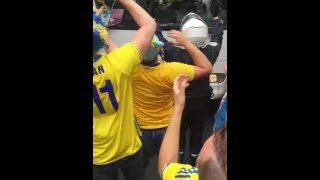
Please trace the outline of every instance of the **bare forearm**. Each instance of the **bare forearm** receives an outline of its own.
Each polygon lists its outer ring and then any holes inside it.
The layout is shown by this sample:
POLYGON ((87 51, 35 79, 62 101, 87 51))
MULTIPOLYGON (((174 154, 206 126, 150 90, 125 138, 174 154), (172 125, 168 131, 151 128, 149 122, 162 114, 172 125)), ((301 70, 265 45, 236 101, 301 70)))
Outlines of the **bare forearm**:
POLYGON ((121 0, 122 5, 127 9, 132 16, 133 18, 140 28, 139 29, 135 34, 132 40, 132 43, 134 43, 140 51, 141 55, 141 57, 144 57, 147 52, 153 38, 155 31, 156 27, 156 23, 155 22, 149 14, 141 7, 132 0, 121 0))
POLYGON ((155 21, 152 18, 144 9, 135 2, 133 1, 121 1, 122 5, 126 8, 133 18, 139 27, 146 26, 152 24, 153 26, 155 25, 155 21))
POLYGON ((183 45, 192 58, 196 66, 197 66, 204 69, 212 69, 212 65, 211 64, 205 55, 195 46, 189 41, 183 45))
POLYGON ((173 112, 172 117, 170 123, 168 127, 161 146, 159 157, 158 170, 158 171, 160 175, 162 169, 167 163, 178 162, 179 144, 180 126, 183 109, 184 108, 175 106, 173 112))

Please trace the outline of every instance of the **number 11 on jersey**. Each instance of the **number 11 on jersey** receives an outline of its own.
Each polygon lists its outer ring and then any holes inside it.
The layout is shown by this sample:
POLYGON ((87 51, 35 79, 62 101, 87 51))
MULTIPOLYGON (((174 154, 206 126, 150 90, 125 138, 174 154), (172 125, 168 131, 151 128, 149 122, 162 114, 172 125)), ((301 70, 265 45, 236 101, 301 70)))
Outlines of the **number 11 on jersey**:
MULTIPOLYGON (((113 86, 110 80, 106 80, 106 85, 99 89, 99 90, 101 94, 105 93, 109 93, 109 97, 112 105, 115 111, 119 110, 118 109, 118 103, 115 96, 113 88, 113 86)), ((94 101, 96 104, 101 114, 105 114, 106 112, 106 111, 101 100, 99 95, 98 90, 96 87, 97 86, 93 84, 93 97, 94 101)))

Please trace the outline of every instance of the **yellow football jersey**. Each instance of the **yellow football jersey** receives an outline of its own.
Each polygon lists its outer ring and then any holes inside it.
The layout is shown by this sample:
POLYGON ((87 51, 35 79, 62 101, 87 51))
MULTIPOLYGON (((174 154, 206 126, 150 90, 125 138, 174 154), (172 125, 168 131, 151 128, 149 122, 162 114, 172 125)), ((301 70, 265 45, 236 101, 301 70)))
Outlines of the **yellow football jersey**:
POLYGON ((162 173, 162 180, 179 180, 183 179, 194 180, 198 180, 199 178, 198 169, 187 164, 169 163, 163 168, 162 173))
POLYGON ((141 64, 137 66, 131 74, 133 86, 134 112, 139 124, 142 129, 155 129, 160 128, 167 127, 170 121, 173 109, 173 83, 175 78, 179 75, 183 73, 188 74, 189 80, 193 80, 194 76, 194 67, 190 65, 174 62, 168 63, 161 61, 160 63, 150 66, 146 66, 141 64))
POLYGON ((139 130, 136 122, 135 121, 133 109, 132 86, 130 76, 132 71, 141 61, 141 57, 139 49, 132 43, 128 43, 120 48, 115 49, 109 54, 100 55, 93 61, 93 164, 98 165, 102 165, 111 163, 136 152, 141 148, 142 144, 139 137, 139 130))

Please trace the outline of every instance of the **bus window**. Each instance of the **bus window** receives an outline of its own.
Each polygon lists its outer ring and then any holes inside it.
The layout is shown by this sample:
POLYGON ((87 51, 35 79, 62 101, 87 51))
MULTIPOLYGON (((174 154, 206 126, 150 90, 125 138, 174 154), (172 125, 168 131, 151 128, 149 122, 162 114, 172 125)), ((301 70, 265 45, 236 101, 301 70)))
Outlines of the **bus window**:
MULTIPOLYGON (((211 4, 211 0, 135 0, 138 4, 146 10, 150 15, 156 19, 159 24, 163 27, 162 30, 176 29, 178 30, 182 20, 184 16, 191 12, 196 13, 201 16, 203 20, 205 20, 208 26, 211 27, 212 19, 211 8, 210 10, 211 4)), ((109 27, 111 29, 138 30, 138 27, 133 20, 129 13, 125 10, 120 24, 115 26, 109 27)), ((98 9, 100 7, 103 5, 109 8, 113 5, 113 9, 124 9, 122 5, 117 1, 113 4, 114 0, 94 0, 98 9)), ((222 0, 214 0, 220 5, 222 0)))

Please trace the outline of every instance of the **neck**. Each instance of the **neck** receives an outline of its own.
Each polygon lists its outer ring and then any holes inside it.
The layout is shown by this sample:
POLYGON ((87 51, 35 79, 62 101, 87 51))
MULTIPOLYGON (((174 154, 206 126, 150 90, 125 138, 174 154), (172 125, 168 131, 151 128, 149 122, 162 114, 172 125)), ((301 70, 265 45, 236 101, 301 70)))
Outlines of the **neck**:
POLYGON ((143 64, 146 65, 151 65, 155 64, 159 62, 157 58, 151 61, 144 61, 143 64))

